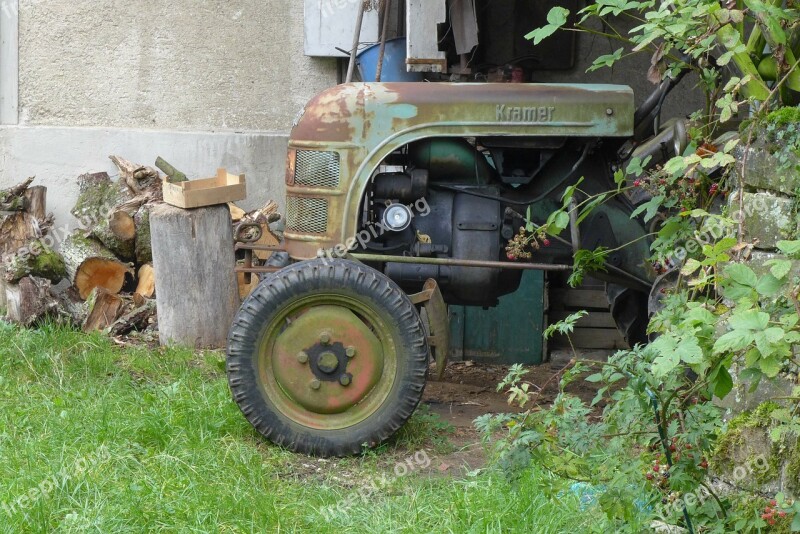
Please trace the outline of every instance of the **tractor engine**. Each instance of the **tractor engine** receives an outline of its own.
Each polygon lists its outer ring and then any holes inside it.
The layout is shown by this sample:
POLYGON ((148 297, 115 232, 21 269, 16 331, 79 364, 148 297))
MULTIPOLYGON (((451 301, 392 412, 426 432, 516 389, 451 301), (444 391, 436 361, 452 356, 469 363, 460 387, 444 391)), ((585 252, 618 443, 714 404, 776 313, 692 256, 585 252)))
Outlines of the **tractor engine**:
POLYGON ((462 139, 438 139, 416 143, 395 158, 400 165, 387 165, 383 168, 396 167, 402 169, 376 173, 365 201, 359 244, 368 252, 420 258, 420 263, 385 262, 383 271, 407 292, 418 292, 428 278, 436 279, 447 301, 452 304, 495 306, 499 297, 517 290, 521 279, 521 271, 491 268, 425 264, 424 258, 449 258, 462 260, 497 261, 504 259, 506 242, 513 237, 522 220, 507 214, 502 201, 501 175, 473 145, 462 139))

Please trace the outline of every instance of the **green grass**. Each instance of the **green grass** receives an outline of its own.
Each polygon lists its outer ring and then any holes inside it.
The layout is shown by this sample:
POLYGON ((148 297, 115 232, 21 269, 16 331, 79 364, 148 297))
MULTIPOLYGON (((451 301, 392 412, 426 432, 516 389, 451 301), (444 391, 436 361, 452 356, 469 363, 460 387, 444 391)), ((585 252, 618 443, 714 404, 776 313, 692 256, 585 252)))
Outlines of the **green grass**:
POLYGON ((553 502, 542 496, 540 477, 531 476, 514 488, 491 472, 455 479, 438 474, 436 460, 445 448, 440 434, 447 430, 432 414, 423 413, 392 443, 355 459, 321 460, 289 453, 265 442, 252 430, 230 398, 223 370, 223 356, 217 352, 198 353, 176 349, 150 351, 139 348, 118 348, 108 339, 48 326, 36 331, 25 331, 0 323, 0 532, 336 532, 586 532, 599 518, 578 513, 575 502, 553 502), (408 457, 407 476, 395 477, 395 468, 408 457))

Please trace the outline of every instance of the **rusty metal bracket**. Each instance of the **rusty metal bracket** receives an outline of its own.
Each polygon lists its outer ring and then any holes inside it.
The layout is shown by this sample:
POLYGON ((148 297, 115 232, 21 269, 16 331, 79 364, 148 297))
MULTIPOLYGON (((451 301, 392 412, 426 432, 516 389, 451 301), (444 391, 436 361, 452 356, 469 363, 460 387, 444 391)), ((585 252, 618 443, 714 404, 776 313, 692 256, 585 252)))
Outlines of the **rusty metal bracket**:
POLYGON ((448 309, 436 280, 430 278, 425 282, 422 292, 409 296, 413 304, 424 306, 428 320, 428 342, 436 362, 436 369, 438 380, 442 379, 447 363, 450 341, 450 329, 448 309))
POLYGON ((265 266, 262 267, 253 265, 253 250, 264 251, 286 251, 282 245, 275 246, 238 242, 235 245, 235 251, 244 250, 245 252, 243 265, 237 265, 234 270, 237 273, 244 273, 244 280, 248 285, 252 279, 252 274, 259 274, 276 272, 281 269, 279 267, 265 266))

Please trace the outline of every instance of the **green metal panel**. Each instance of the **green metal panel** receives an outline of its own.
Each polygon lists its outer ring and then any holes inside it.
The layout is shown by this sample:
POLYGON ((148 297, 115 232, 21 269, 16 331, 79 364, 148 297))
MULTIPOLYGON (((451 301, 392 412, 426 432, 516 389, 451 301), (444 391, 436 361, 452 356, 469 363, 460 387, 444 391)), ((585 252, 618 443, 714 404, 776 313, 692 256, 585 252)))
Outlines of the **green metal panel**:
POLYGON ((543 360, 544 292, 544 273, 540 271, 525 271, 520 288, 515 293, 502 297, 498 306, 487 310, 477 307, 450 306, 451 332, 450 354, 452 359, 464 359, 486 363, 509 364, 513 363, 540 364, 543 360))

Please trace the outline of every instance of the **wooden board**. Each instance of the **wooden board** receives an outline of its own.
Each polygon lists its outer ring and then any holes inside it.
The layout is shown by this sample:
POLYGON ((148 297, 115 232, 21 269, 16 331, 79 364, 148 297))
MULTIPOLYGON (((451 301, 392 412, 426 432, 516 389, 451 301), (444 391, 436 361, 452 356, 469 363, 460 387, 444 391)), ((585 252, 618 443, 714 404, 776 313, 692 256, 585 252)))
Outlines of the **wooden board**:
POLYGON ((163 196, 166 203, 184 209, 189 209, 226 203, 246 199, 246 191, 245 175, 233 175, 221 168, 218 172, 216 177, 212 178, 171 183, 164 179, 163 186, 163 196))
POLYGON ((549 302, 552 309, 572 309, 577 310, 582 309, 586 310, 595 309, 609 310, 609 303, 605 291, 594 289, 560 289, 551 289, 549 298, 549 302))
POLYGON ((609 310, 609 303, 604 289, 595 284, 587 287, 573 288, 556 287, 550 290, 548 300, 549 308, 547 316, 547 324, 553 324, 580 310, 588 311, 588 315, 577 321, 573 332, 568 339, 564 336, 554 336, 549 343, 550 349, 570 348, 570 340, 576 349, 595 349, 616 350, 629 348, 618 328, 609 310))

